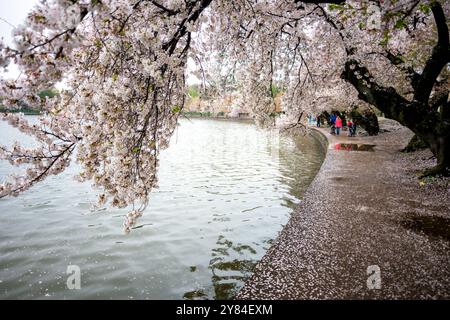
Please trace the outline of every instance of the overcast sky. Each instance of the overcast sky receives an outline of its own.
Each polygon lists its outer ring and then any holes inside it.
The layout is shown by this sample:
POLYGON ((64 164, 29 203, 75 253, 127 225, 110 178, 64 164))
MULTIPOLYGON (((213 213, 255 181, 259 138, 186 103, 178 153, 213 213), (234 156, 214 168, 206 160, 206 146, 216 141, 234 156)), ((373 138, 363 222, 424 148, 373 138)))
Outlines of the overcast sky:
POLYGON ((3 38, 5 42, 10 43, 11 39, 11 34, 12 26, 7 23, 9 23, 16 26, 23 22, 27 15, 34 5, 38 3, 38 0, 0 0, 0 37, 3 38), (6 20, 7 22, 3 21, 6 20))
MULTIPOLYGON (((16 26, 22 23, 33 6, 38 3, 38 0, 0 0, 0 39, 1 37, 6 44, 11 44, 12 40, 11 32, 13 28, 12 25, 16 26)), ((7 77, 17 77, 19 73, 16 66, 9 66, 9 73, 1 73, 0 71, 0 76, 7 77)))

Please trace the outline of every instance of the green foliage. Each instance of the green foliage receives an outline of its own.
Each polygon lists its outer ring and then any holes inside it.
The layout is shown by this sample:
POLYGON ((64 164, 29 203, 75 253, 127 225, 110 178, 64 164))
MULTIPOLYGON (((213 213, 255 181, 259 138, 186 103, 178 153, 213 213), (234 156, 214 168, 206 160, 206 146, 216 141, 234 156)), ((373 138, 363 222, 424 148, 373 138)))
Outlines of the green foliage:
POLYGON ((200 94, 197 86, 190 86, 188 89, 188 93, 189 97, 194 98, 196 98, 200 96, 200 94))
POLYGON ((140 147, 136 146, 134 147, 133 147, 131 151, 133 152, 131 153, 139 153, 140 151, 140 147))
POLYGON ((0 112, 16 113, 20 112, 25 114, 26 115, 38 115, 42 113, 38 110, 29 108, 30 107, 22 107, 18 109, 8 109, 1 105, 0 106, 0 112))
POLYGON ((388 30, 387 29, 384 33, 382 38, 380 42, 379 43, 380 46, 385 46, 383 47, 387 46, 388 43, 391 37, 391 35, 390 35, 388 30))
POLYGON ((214 115, 210 112, 206 112, 194 111, 189 111, 181 113, 186 116, 201 117, 211 117, 214 115))
POLYGON ((38 95, 40 98, 44 98, 47 97, 52 98, 57 95, 59 94, 58 90, 53 88, 54 89, 49 89, 41 91, 38 95))
POLYGON ((276 97, 279 93, 283 91, 282 88, 279 87, 273 84, 272 83, 271 90, 272 97, 276 97))
POLYGON ((427 15, 429 14, 431 9, 430 4, 425 3, 421 3, 420 5, 419 3, 419 10, 425 14, 427 15))
POLYGON ((407 25, 405 21, 406 20, 400 19, 395 23, 394 28, 399 29, 406 29, 407 25))
POLYGON ((34 16, 34 19, 39 22, 44 22, 46 21, 46 17, 41 15, 38 15, 34 16))
POLYGON ((396 57, 395 55, 395 62, 398 64, 405 63, 406 61, 405 57, 401 55, 397 55, 396 57))
POLYGON ((180 106, 177 105, 173 107, 172 110, 173 113, 179 113, 181 110, 180 106))
POLYGON ((328 6, 329 10, 335 11, 333 10, 339 10, 341 11, 345 9, 344 5, 340 4, 329 4, 328 6))

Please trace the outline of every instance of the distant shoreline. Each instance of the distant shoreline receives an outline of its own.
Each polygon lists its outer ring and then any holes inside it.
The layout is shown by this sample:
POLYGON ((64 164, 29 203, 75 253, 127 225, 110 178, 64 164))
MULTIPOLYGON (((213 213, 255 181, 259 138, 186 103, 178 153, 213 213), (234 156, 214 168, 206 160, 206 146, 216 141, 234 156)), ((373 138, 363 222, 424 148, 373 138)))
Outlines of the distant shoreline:
POLYGON ((0 113, 22 113, 25 115, 41 115, 42 113, 40 111, 28 109, 8 110, 10 109, 0 108, 0 113))
POLYGON ((213 115, 209 113, 202 113, 194 112, 192 113, 188 112, 187 112, 179 114, 184 118, 191 119, 191 118, 196 119, 208 119, 221 120, 242 121, 252 121, 255 120, 251 117, 233 117, 223 116, 213 115))

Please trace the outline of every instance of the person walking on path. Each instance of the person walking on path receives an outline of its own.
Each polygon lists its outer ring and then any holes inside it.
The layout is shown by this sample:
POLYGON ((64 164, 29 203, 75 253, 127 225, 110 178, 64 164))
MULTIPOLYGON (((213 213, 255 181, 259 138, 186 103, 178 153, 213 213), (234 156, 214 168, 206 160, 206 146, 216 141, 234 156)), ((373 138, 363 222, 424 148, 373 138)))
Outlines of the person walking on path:
POLYGON ((349 137, 355 137, 356 133, 356 129, 357 127, 355 122, 351 120, 349 120, 347 124, 349 132, 349 137))
POLYGON ((333 112, 330 117, 331 129, 330 134, 335 134, 335 126, 336 116, 333 112))
POLYGON ((349 119, 348 118, 347 125, 348 131, 348 135, 349 137, 353 137, 353 124, 351 120, 349 119))
POLYGON ((336 135, 338 135, 339 137, 340 130, 342 127, 342 120, 338 115, 335 122, 336 131, 336 135))
POLYGON ((356 121, 355 123, 353 120, 351 129, 352 135, 353 138, 354 136, 355 138, 357 127, 356 121))
POLYGON ((316 125, 319 129, 321 126, 321 115, 318 115, 316 118, 316 125))

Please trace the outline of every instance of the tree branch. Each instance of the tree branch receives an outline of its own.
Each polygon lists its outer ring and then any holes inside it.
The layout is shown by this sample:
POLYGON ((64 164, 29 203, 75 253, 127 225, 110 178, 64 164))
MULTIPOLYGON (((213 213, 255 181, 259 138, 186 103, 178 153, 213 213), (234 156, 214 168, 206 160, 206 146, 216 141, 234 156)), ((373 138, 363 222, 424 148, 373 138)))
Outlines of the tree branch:
MULTIPOLYGON (((319 5, 315 6, 321 11, 321 15, 323 16, 327 23, 337 31, 341 39, 345 49, 347 55, 351 55, 355 52, 355 48, 349 47, 346 41, 345 37, 343 33, 344 28, 340 22, 335 22, 326 12, 324 8, 319 5)), ((329 2, 332 3, 336 3, 334 2, 329 2)))
POLYGON ((424 103, 428 103, 432 89, 435 83, 437 78, 442 70, 450 61, 449 32, 444 12, 439 2, 435 1, 431 3, 431 7, 436 24, 438 33, 438 41, 433 49, 432 54, 426 63, 423 71, 418 80, 416 92, 414 96, 414 100, 424 103))
POLYGON ((362 65, 358 61, 351 59, 346 62, 344 70, 341 77, 353 85, 359 94, 358 97, 362 100, 376 107, 383 112, 389 118, 399 121, 401 124, 410 128, 414 128, 416 125, 417 114, 422 110, 419 108, 407 108, 410 104, 410 102, 404 98, 392 87, 387 88, 377 84, 367 68, 362 65))

